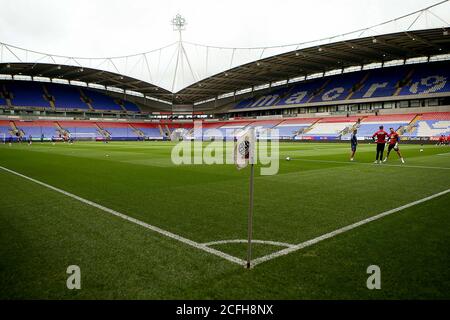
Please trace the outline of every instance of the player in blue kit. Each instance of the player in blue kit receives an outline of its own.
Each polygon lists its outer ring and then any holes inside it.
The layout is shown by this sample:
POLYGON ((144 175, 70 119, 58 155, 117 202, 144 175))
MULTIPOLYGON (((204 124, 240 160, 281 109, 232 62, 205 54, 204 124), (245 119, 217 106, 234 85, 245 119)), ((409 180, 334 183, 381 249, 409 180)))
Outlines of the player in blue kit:
POLYGON ((354 161, 354 158, 356 151, 358 143, 356 133, 357 135, 357 129, 354 129, 352 134, 351 135, 351 140, 350 138, 351 144, 351 152, 352 150, 350 161, 354 161))

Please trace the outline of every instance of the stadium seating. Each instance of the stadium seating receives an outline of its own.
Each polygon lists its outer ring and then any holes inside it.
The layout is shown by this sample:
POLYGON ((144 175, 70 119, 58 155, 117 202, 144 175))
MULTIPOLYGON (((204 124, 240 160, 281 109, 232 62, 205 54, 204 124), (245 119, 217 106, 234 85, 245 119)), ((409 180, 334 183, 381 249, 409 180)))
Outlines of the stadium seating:
POLYGON ((410 137, 438 137, 442 135, 446 135, 446 136, 450 134, 450 112, 437 112, 433 113, 430 113, 419 115, 416 123, 410 132, 403 134, 410 137))
POLYGON ((358 132, 358 137, 364 137, 368 138, 372 136, 379 128, 382 124, 387 132, 391 127, 397 131, 402 127, 406 127, 416 116, 416 114, 405 114, 403 115, 394 115, 374 116, 370 116, 363 119, 362 120, 359 126, 357 126, 358 132))
POLYGON ((245 99, 237 104, 236 107, 237 109, 242 108, 251 108, 271 106, 276 104, 284 95, 286 95, 290 88, 283 87, 273 90, 266 94, 261 95, 257 95, 256 97, 245 99))
POLYGON ((401 90, 399 95, 404 95, 427 94, 437 93, 448 92, 450 91, 450 69, 448 65, 444 65, 439 63, 431 63, 429 64, 419 65, 415 67, 412 77, 408 85, 404 86, 401 90))
POLYGON ((282 122, 282 120, 260 120, 251 123, 247 126, 254 128, 256 133, 256 136, 261 138, 264 137, 271 138, 272 134, 269 129, 275 128, 274 127, 282 122))
POLYGON ((450 64, 446 62, 434 62, 425 64, 396 66, 370 70, 346 73, 305 81, 286 87, 276 89, 263 95, 245 99, 235 104, 234 109, 252 108, 274 106, 282 106, 312 103, 323 103, 337 101, 363 99, 397 96, 417 95, 450 92, 450 64))
POLYGON ((5 81, 3 84, 6 91, 13 95, 11 101, 13 106, 22 107, 28 107, 51 108, 49 103, 44 97, 44 93, 42 83, 23 81, 5 81))
POLYGON ((108 138, 115 140, 163 139, 168 138, 170 133, 177 131, 185 138, 190 139, 194 138, 208 140, 212 138, 224 138, 231 141, 244 130, 250 127, 256 128, 257 136, 264 138, 264 131, 272 128, 278 130, 279 139, 338 139, 345 140, 349 139, 352 129, 357 128, 359 137, 369 139, 381 124, 387 132, 391 126, 406 138, 436 138, 443 134, 450 135, 450 112, 433 112, 435 113, 414 114, 380 115, 340 117, 310 118, 298 118, 266 120, 238 120, 203 122, 201 134, 194 132, 193 122, 178 123, 172 122, 115 122, 111 121, 99 122, 77 120, 73 121, 64 120, 58 121, 17 121, 0 120, 0 138, 9 138, 11 129, 23 131, 24 137, 27 138, 31 135, 33 139, 40 139, 43 134, 45 139, 57 139, 65 131, 69 132, 70 136, 75 139, 101 139, 108 138))
POLYGON ((352 72, 354 73, 349 73, 331 77, 328 82, 324 87, 310 102, 327 102, 343 100, 347 99, 352 92, 353 88, 362 81, 367 74, 367 72, 352 72))
POLYGON ((203 122, 201 125, 201 130, 195 129, 192 132, 189 136, 191 138, 198 140, 206 139, 207 140, 216 135, 212 133, 217 129, 224 123, 216 121, 213 122, 203 122))
POLYGON ((96 91, 88 89, 83 89, 83 91, 87 97, 91 100, 91 104, 95 110, 121 111, 122 109, 114 100, 114 99, 109 96, 108 96, 96 91))
POLYGON ((55 126, 53 122, 49 121, 41 121, 37 122, 33 121, 15 121, 16 126, 23 130, 27 139, 31 136, 33 140, 34 139, 40 139, 44 135, 43 139, 51 139, 57 135, 55 126))
MULTIPOLYGON (((0 91, 5 91, 11 94, 11 102, 14 107, 41 108, 53 108, 50 102, 45 97, 47 92, 49 96, 53 97, 56 109, 73 110, 82 110, 86 111, 90 109, 87 103, 82 100, 82 93, 89 99, 94 110, 103 111, 114 111, 141 112, 137 105, 129 101, 123 100, 123 109, 115 99, 98 91, 93 90, 88 88, 84 88, 67 85, 52 83, 45 83, 29 81, 16 81, 2 80, 0 83, 0 91)), ((0 106, 6 106, 6 100, 0 96, 0 106)))
POLYGON ((302 134, 302 136, 314 138, 322 138, 333 139, 340 138, 343 134, 347 134, 354 126, 360 118, 358 117, 331 117, 322 119, 312 126, 306 133, 302 134))
POLYGON ((282 99, 277 105, 279 106, 286 105, 299 104, 306 103, 314 97, 314 96, 325 83, 327 81, 324 79, 315 79, 317 80, 312 80, 305 82, 300 83, 292 87, 287 96, 282 99))
POLYGON ((141 111, 137 105, 129 101, 123 101, 123 105, 126 110, 130 112, 141 112, 141 111))
POLYGON ((109 133, 112 140, 135 140, 140 136, 133 129, 129 124, 125 123, 103 122, 105 123, 98 123, 96 124, 109 133))
POLYGON ((162 131, 160 128, 158 123, 135 123, 134 122, 133 127, 139 130, 144 133, 145 137, 147 137, 150 139, 163 139, 164 135, 162 131))
POLYGON ((310 127, 311 125, 319 120, 318 118, 309 118, 303 119, 298 118, 294 119, 285 120, 273 128, 278 130, 278 132, 280 139, 292 139, 298 134, 304 130, 310 127))
POLYGON ((9 121, 5 120, 0 120, 0 141, 3 141, 4 138, 6 138, 10 137, 9 131, 10 129, 9 121))
MULTIPOLYGON (((217 128, 217 130, 221 133, 221 137, 225 138, 227 140, 234 140, 235 137, 239 135, 240 132, 252 122, 250 121, 227 121, 229 122, 224 122, 221 127, 217 128)), ((208 136, 211 138, 213 135, 208 136)))
POLYGON ((65 85, 57 84, 45 84, 49 94, 54 97, 55 101, 55 108, 60 109, 81 109, 88 110, 89 108, 87 104, 82 101, 80 93, 79 88, 74 87, 65 85))
POLYGON ((351 99, 364 99, 380 97, 385 97, 392 96, 397 92, 399 83, 407 77, 409 72, 411 72, 411 67, 389 67, 384 69, 376 69, 371 71, 361 87, 352 94, 351 99))

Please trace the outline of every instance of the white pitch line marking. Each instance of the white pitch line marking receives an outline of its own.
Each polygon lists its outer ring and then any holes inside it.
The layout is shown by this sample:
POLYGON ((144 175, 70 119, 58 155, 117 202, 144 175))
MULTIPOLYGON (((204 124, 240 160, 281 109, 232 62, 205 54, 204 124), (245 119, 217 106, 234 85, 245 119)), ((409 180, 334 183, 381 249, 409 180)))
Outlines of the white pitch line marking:
MULTIPOLYGON (((203 245, 207 246, 211 246, 223 244, 236 243, 246 243, 249 241, 246 239, 234 239, 232 240, 222 240, 209 242, 207 243, 203 243, 203 245)), ((257 240, 252 240, 252 243, 264 244, 268 245, 286 247, 292 247, 296 245, 282 242, 273 241, 257 240)))
POLYGON ((241 265, 245 265, 246 261, 209 247, 165 230, 131 217, 119 212, 73 194, 40 181, 24 175, 4 167, 0 165, 0 169, 40 185, 86 204, 123 219, 136 224, 160 234, 209 253, 220 257, 231 262, 241 265))
POLYGON ((290 247, 256 259, 252 261, 252 267, 262 263, 288 254, 310 246, 322 241, 328 239, 366 224, 392 214, 403 210, 422 203, 433 199, 446 194, 450 192, 450 188, 446 190, 427 197, 407 204, 384 212, 336 230, 307 241, 298 244, 290 247))
POLYGON ((290 160, 293 161, 302 161, 309 162, 330 163, 346 164, 351 165, 368 165, 376 167, 377 166, 397 167, 412 168, 431 169, 450 170, 450 167, 446 167, 426 166, 420 166, 410 165, 400 164, 396 165, 392 164, 384 163, 378 165, 378 164, 363 162, 352 162, 327 160, 307 159, 298 158, 294 158, 290 160))

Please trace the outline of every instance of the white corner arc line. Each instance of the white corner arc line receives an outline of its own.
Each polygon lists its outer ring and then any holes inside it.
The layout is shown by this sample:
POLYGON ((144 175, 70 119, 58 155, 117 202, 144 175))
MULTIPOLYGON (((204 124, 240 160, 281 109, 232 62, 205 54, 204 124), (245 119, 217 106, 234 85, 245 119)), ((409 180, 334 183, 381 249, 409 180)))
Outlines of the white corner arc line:
POLYGON ((50 189, 86 204, 123 219, 136 224, 160 234, 201 250, 220 257, 231 262, 241 265, 245 265, 247 263, 243 260, 220 251, 209 247, 205 245, 183 237, 160 228, 131 217, 119 212, 73 194, 35 179, 24 175, 4 167, 0 165, 0 169, 50 189))
POLYGON ((450 189, 448 189, 443 191, 421 199, 407 204, 384 212, 360 221, 349 225, 328 233, 307 241, 303 242, 293 246, 273 253, 256 259, 252 261, 252 265, 255 266, 262 263, 288 254, 310 246, 322 241, 336 236, 345 232, 349 231, 358 227, 392 214, 441 196, 446 194, 450 192, 450 189))
MULTIPOLYGON (((223 244, 238 243, 246 243, 249 241, 246 239, 233 239, 231 240, 222 240, 203 243, 203 245, 207 246, 211 246, 223 244)), ((273 241, 259 240, 254 239, 253 238, 252 243, 263 244, 275 246, 288 247, 292 247, 296 245, 282 242, 273 241)))

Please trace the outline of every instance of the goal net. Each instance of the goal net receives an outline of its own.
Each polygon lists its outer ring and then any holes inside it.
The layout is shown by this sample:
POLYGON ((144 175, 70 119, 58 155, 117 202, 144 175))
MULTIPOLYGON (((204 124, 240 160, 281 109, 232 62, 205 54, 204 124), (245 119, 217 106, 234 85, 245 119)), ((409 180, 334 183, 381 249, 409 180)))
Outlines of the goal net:
POLYGON ((74 132, 69 134, 69 138, 72 138, 73 140, 82 141, 96 141, 98 135, 96 133, 88 132, 74 132))

